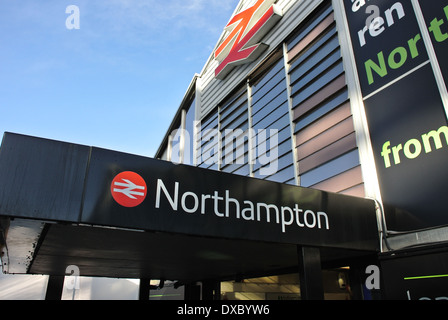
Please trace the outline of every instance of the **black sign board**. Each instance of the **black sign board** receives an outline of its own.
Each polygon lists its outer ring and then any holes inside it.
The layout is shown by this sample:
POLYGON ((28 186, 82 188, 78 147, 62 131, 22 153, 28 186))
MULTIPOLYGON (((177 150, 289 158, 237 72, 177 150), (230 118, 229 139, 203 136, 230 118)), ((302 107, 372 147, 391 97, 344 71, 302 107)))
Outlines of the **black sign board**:
POLYGON ((362 92, 365 97, 400 77, 428 60, 428 56, 420 32, 414 11, 410 0, 392 1, 371 0, 367 1, 356 1, 353 5, 351 0, 344 0, 350 31, 362 92))
POLYGON ((447 81, 448 79, 448 5, 448 1, 420 1, 420 6, 430 33, 433 46, 437 57, 437 61, 440 67, 446 85, 448 85, 447 81))
MULTIPOLYGON (((385 212, 388 230, 408 231, 448 224, 444 200, 437 192, 448 188, 448 173, 445 169, 445 165, 448 161, 448 132, 447 119, 442 98, 433 70, 434 64, 430 61, 423 33, 420 29, 412 0, 388 1, 357 1, 345 0, 344 2, 367 119, 385 212)), ((448 41, 437 42, 443 38, 438 35, 438 27, 445 27, 442 32, 448 37, 448 16, 444 16, 445 8, 448 4, 447 0, 441 2, 421 1, 428 22, 434 26, 428 28, 433 36, 437 53, 440 57, 445 54, 448 41), (439 22, 429 22, 435 19, 439 22)), ((445 64, 439 64, 443 71, 448 72, 445 64)))
POLYGON ((377 224, 374 201, 219 172, 113 151, 6 133, 0 151, 0 215, 18 216, 24 218, 52 220, 62 222, 74 222, 90 225, 233 239, 375 251, 378 247, 377 224), (59 211, 64 205, 68 208, 74 208, 69 216, 59 211), (58 157, 55 163, 50 159, 54 156, 58 157), (36 197, 25 196, 38 192, 36 197))
POLYGON ((381 257, 381 287, 385 299, 392 300, 448 300, 448 253, 445 248, 437 248, 429 250, 411 250, 397 251, 392 255, 386 254, 381 257))
POLYGON ((100 149, 93 148, 92 152, 82 216, 83 222, 94 224, 208 236, 320 246, 352 246, 361 249, 366 245, 370 247, 377 237, 377 233, 373 201, 349 197, 303 188, 188 166, 100 149), (114 200, 111 194, 111 184, 115 177, 123 172, 135 172, 146 182, 147 194, 142 204, 132 208, 125 207, 114 200), (363 243, 362 238, 371 239, 363 243))

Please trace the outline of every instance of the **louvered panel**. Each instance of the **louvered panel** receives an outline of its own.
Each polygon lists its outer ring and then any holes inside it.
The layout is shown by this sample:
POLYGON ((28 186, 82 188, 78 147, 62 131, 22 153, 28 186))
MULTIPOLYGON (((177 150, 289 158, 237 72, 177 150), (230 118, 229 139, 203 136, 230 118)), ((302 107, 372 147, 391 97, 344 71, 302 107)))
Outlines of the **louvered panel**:
POLYGON ((313 188, 319 189, 324 191, 333 192, 338 192, 353 193, 357 192, 355 190, 362 186, 363 181, 362 178, 361 166, 356 166, 358 167, 353 168, 338 175, 311 186, 313 188))
MULTIPOLYGON (((320 74, 316 77, 306 86, 302 86, 299 91, 296 91, 297 94, 293 94, 293 108, 297 108, 303 106, 307 100, 311 101, 315 101, 315 99, 311 99, 315 94, 319 90, 324 87, 333 88, 332 84, 335 82, 332 82, 343 74, 343 65, 341 61, 339 63, 326 70, 324 73, 320 74)), ((314 105, 317 105, 325 100, 320 100, 319 102, 315 102, 314 105)), ((336 90, 330 94, 333 94, 337 92, 336 90)), ((330 95, 328 93, 327 99, 330 95)), ((293 91, 296 89, 293 87, 293 91)))
POLYGON ((350 105, 347 101, 341 105, 335 108, 331 111, 327 113, 325 117, 321 117, 317 120, 308 125, 301 130, 300 129, 300 134, 296 134, 296 144, 300 145, 320 134, 329 128, 346 119, 351 117, 351 112, 350 105))
POLYGON ((340 90, 346 89, 345 74, 343 74, 328 84, 324 87, 319 89, 308 99, 299 105, 295 106, 294 113, 294 120, 298 120, 302 116, 309 112, 315 108, 319 107, 320 104, 325 103, 326 99, 331 99, 332 96, 338 94, 340 90))
MULTIPOLYGON (((297 146, 298 154, 298 160, 304 159, 303 155, 310 155, 334 143, 350 134, 354 132, 353 119, 350 117, 329 128, 327 127, 325 128, 326 130, 309 140, 305 140, 302 136, 301 138, 301 133, 296 135, 296 142, 306 141, 305 142, 297 146)), ((317 131, 320 128, 316 128, 317 131)))
POLYGON ((292 150, 290 119, 288 103, 288 97, 283 57, 277 54, 272 57, 270 61, 265 64, 269 66, 262 73, 257 75, 250 83, 252 91, 251 102, 251 109, 252 123, 255 134, 256 142, 252 149, 253 153, 256 157, 253 167, 253 177, 280 182, 295 181, 294 161, 292 150))
MULTIPOLYGON (((217 115, 219 105, 219 115, 212 119, 205 117, 202 128, 204 141, 198 143, 198 149, 204 156, 199 165, 205 167, 207 160, 214 156, 218 146, 220 147, 220 167, 222 171, 245 175, 251 174, 250 168, 254 177, 288 183, 295 183, 295 165, 297 165, 302 186, 359 196, 363 196, 364 190, 361 172, 342 59, 340 51, 336 24, 331 6, 327 6, 306 19, 301 28, 286 41, 287 55, 283 57, 281 50, 277 53, 272 52, 255 71, 250 65, 240 67, 223 81, 209 80, 205 75, 198 83, 198 87, 201 92, 199 104, 201 118, 214 109, 213 114, 217 115), (256 144, 252 146, 251 154, 256 156, 255 162, 249 167, 249 127, 254 130, 256 144), (279 142, 275 159, 270 158, 271 163, 262 163, 259 158, 271 156, 271 145, 274 140, 279 142), (240 140, 236 137, 231 141, 226 141, 225 132, 239 130, 240 140), (274 163, 277 167, 275 172, 262 175, 261 171, 274 163), (284 59, 289 63, 288 73, 290 88, 286 87, 284 59), (273 138, 259 133, 264 129, 269 136, 271 130, 278 130, 273 138), (293 121, 294 145, 291 139, 291 116, 293 121), (214 135, 220 129, 221 137, 208 139, 214 135), (259 145, 264 143, 268 150, 260 150, 259 145), (246 90, 246 79, 249 80, 250 90, 246 90), (231 156, 232 161, 226 164, 226 157, 231 156), (234 91, 236 85, 240 87, 239 93, 234 91), (293 151, 297 155, 295 164, 293 151), (228 98, 230 91, 234 93, 228 98)), ((279 26, 286 22, 288 18, 286 14, 279 26)), ((306 8, 308 2, 304 2, 300 7, 306 8)), ((213 70, 211 66, 206 72, 211 74, 213 70)), ((284 38, 275 41, 280 43, 284 38)))
MULTIPOLYGON (((279 142, 278 149, 278 151, 277 149, 279 155, 283 155, 288 154, 288 153, 292 155, 291 150, 291 143, 290 139, 286 139, 282 142, 279 142)), ((261 167, 263 166, 259 161, 255 163, 254 164, 254 171, 256 171, 261 167)), ((259 156, 268 156, 270 151, 268 148, 266 151, 260 153, 259 156)), ((293 163, 293 161, 291 161, 291 166, 293 163)))
POLYGON ((295 184, 295 177, 290 173, 293 172, 293 168, 291 164, 291 161, 293 161, 291 153, 284 156, 284 157, 279 159, 279 164, 278 169, 274 171, 276 172, 273 174, 268 176, 264 175, 260 175, 259 171, 255 171, 254 173, 254 177, 257 178, 264 179, 281 183, 286 183, 295 184), (287 161, 290 165, 287 166, 283 168, 282 169, 280 161, 284 158, 286 163, 287 161))
POLYGON ((318 25, 328 16, 333 14, 333 10, 331 6, 329 6, 323 10, 319 15, 319 13, 314 17, 302 26, 301 30, 287 43, 288 52, 290 51, 300 42, 318 25))
POLYGON ((317 152, 310 155, 299 161, 299 169, 301 173, 305 173, 310 170, 315 168, 337 157, 342 154, 350 151, 356 148, 356 138, 354 133, 339 140, 334 143, 328 145, 317 152))
MULTIPOLYGON (((211 56, 201 73, 198 83, 198 88, 200 92, 199 111, 199 118, 202 119, 215 109, 216 104, 230 94, 236 84, 240 84, 245 82, 250 73, 256 66, 256 62, 238 66, 223 80, 216 80, 214 74, 215 70, 219 63, 211 56)), ((304 1, 288 0, 280 0, 276 3, 283 12, 283 17, 262 41, 270 47, 262 55, 260 61, 268 56, 281 45, 285 38, 312 13, 312 11, 322 3, 322 0, 308 0, 304 1)), ((238 12, 254 3, 254 1, 249 2, 244 2, 244 7, 238 8, 238 12)), ((224 31, 218 43, 222 42, 229 31, 224 31)))
POLYGON ((267 114, 260 114, 260 113, 252 118, 253 124, 253 128, 256 130, 269 128, 275 128, 279 130, 289 126, 289 114, 285 112, 285 108, 287 111, 288 106, 286 101, 281 104, 276 106, 273 106, 274 110, 267 114))
POLYGON ((279 92, 271 92, 258 102, 262 102, 252 108, 252 116, 254 125, 257 125, 260 120, 269 115, 269 113, 264 112, 260 112, 260 109, 264 109, 264 111, 269 110, 273 112, 280 106, 282 106, 281 111, 284 113, 286 107, 287 111, 287 97, 286 86, 283 82, 283 90, 279 92), (285 107, 281 105, 285 104, 285 107))
MULTIPOLYGON (((292 68, 291 79, 291 83, 293 87, 292 93, 295 94, 298 90, 307 86, 317 77, 321 76, 325 71, 337 63, 341 61, 341 55, 339 50, 339 42, 335 31, 332 37, 332 41, 326 44, 326 48, 322 48, 309 58, 305 63, 301 64, 296 68, 292 68)), ((295 62, 295 63, 299 63, 300 59, 295 62)))
POLYGON ((309 33, 297 44, 288 52, 288 61, 292 60, 304 50, 323 35, 330 28, 334 25, 334 16, 331 12, 326 18, 309 33))
POLYGON ((218 170, 218 161, 217 154, 219 146, 218 123, 218 114, 210 114, 210 116, 203 120, 199 129, 200 135, 199 141, 197 141, 197 156, 198 154, 197 162, 199 167, 211 169, 218 170))
POLYGON ((287 88, 281 85, 285 80, 284 67, 280 60, 279 62, 270 69, 267 74, 251 86, 252 90, 252 106, 255 107, 260 98, 264 97, 266 95, 263 93, 273 90, 278 87, 282 90, 287 88))
POLYGON ((359 165, 359 157, 358 150, 354 150, 350 152, 342 155, 320 166, 305 173, 301 174, 301 185, 305 187, 310 187, 328 179, 334 177, 359 165))
POLYGON ((302 186, 315 188, 327 191, 363 196, 364 190, 353 122, 347 90, 345 74, 339 46, 338 35, 333 13, 331 8, 326 8, 314 19, 309 21, 287 44, 288 51, 287 56, 290 66, 289 74, 290 79, 293 119, 295 126, 295 141, 299 175, 302 186))
POLYGON ((351 196, 360 197, 365 197, 365 188, 364 183, 362 183, 360 184, 355 186, 348 189, 343 190, 338 192, 338 193, 347 195, 351 196))
POLYGON ((248 107, 246 86, 242 86, 238 91, 224 102, 220 109, 220 130, 222 135, 221 140, 221 171, 242 175, 249 175, 248 152, 249 147, 248 140, 248 130, 249 126, 248 119, 248 107))

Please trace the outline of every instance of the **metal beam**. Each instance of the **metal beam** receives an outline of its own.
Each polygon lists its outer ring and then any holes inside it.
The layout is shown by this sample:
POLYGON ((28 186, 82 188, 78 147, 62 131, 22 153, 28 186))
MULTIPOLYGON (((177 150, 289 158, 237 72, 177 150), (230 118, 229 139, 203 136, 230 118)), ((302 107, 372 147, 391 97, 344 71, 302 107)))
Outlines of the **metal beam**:
POLYGON ((299 246, 298 249, 299 271, 300 282, 301 300, 323 300, 324 296, 322 276, 321 260, 319 248, 307 247, 303 247, 299 246))

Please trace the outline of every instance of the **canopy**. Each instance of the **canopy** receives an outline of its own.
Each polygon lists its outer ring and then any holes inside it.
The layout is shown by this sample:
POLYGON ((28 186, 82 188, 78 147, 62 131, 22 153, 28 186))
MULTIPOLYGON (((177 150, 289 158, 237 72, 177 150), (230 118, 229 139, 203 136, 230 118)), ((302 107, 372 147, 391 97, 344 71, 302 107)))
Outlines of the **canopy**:
POLYGON ((8 253, 3 258, 5 271, 11 273, 65 275, 67 266, 76 265, 83 276, 127 278, 148 278, 187 281, 232 279, 290 272, 297 267, 297 246, 310 246, 320 248, 323 263, 377 253, 379 244, 375 204, 372 200, 353 197, 209 170, 103 149, 9 133, 5 133, 0 152, 0 222, 4 247, 8 253))

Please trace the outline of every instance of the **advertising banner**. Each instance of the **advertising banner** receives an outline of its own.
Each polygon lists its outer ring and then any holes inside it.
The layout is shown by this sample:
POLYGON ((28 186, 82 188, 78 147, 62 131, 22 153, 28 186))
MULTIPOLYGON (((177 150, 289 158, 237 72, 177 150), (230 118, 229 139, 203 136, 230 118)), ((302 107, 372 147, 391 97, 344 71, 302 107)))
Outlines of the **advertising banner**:
POLYGON ((382 274, 382 283, 385 299, 392 300, 448 300, 448 252, 443 248, 429 251, 415 250, 409 250, 401 252, 397 252, 392 256, 386 255, 381 258, 382 274))
MULTIPOLYGON (((434 71, 439 65, 436 61, 431 61, 428 52, 428 44, 420 27, 412 0, 388 1, 361 1, 345 0, 344 2, 362 95, 364 103, 383 202, 385 207, 386 222, 389 230, 408 231, 444 225, 448 224, 444 198, 439 192, 448 188, 448 171, 444 168, 448 161, 448 129, 445 108, 434 71)), ((446 56, 448 40, 448 1, 420 1, 437 56, 446 56)), ((448 72, 446 58, 440 65, 443 75, 448 72)))
POLYGON ((437 63, 439 64, 446 86, 448 83, 448 33, 448 1, 419 1, 420 6, 427 26, 431 34, 431 41, 437 57, 437 63))

